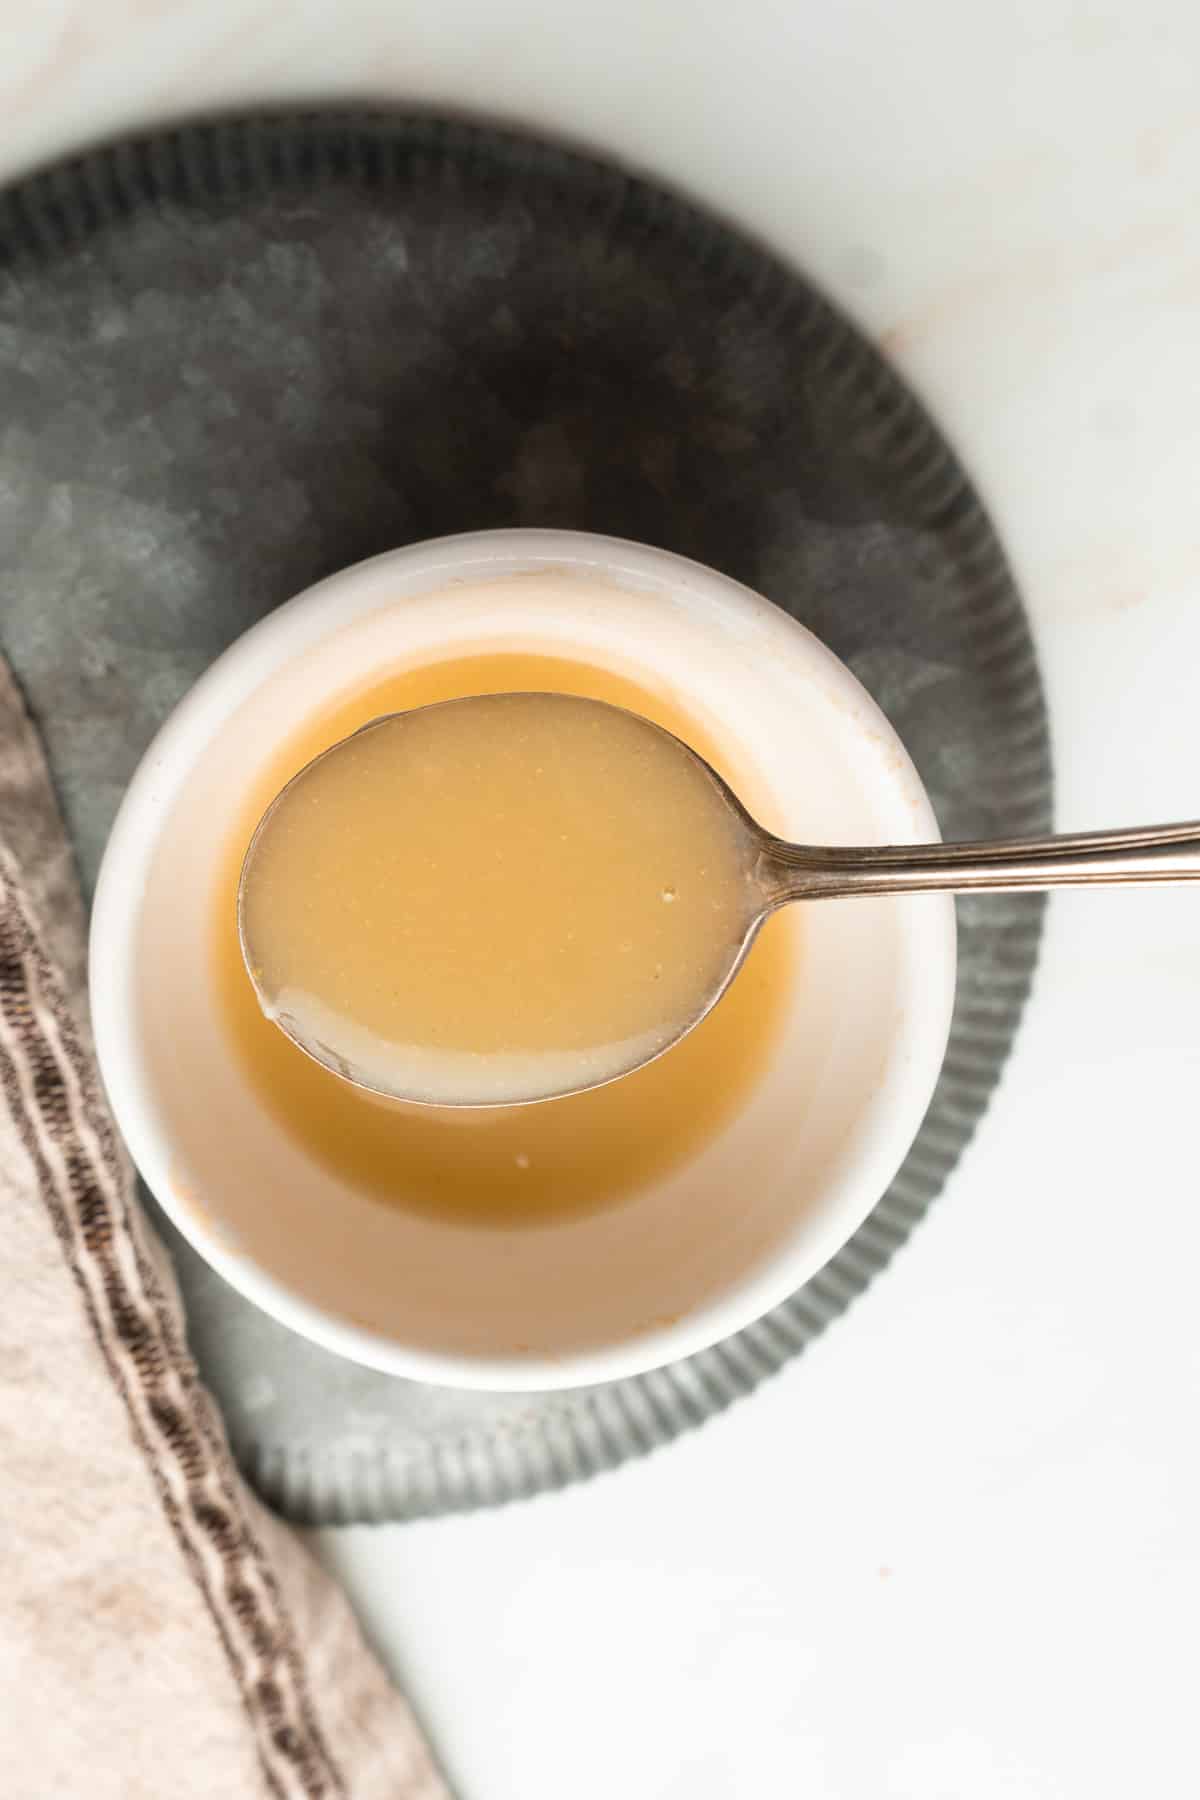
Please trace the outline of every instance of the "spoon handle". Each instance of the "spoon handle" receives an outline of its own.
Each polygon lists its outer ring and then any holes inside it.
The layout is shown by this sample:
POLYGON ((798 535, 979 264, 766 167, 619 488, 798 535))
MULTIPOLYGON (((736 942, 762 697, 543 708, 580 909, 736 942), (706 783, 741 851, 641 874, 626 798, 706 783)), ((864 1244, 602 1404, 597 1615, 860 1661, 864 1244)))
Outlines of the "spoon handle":
POLYGON ((809 847, 764 835, 759 875, 770 906, 803 899, 941 891, 1031 891, 1087 885, 1142 885, 1200 880, 1200 820, 1177 824, 1039 838, 901 846, 809 847))

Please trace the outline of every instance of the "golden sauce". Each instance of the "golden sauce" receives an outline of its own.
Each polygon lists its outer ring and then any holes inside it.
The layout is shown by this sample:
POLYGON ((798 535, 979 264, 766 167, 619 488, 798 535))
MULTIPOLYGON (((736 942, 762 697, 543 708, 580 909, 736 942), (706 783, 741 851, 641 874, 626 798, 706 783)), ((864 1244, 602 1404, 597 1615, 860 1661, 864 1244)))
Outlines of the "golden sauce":
POLYGON ((754 913, 752 836, 707 771, 675 739, 634 713, 574 696, 545 692, 482 696, 384 717, 340 743, 279 797, 257 835, 243 875, 243 937, 267 1011, 332 1064, 385 1093, 432 1103, 486 1105, 541 1099, 611 1079, 650 1060, 691 1026, 729 975, 754 913))
POLYGON ((792 959, 792 919, 769 920, 735 983, 712 1014, 660 1059, 610 1085, 532 1106, 470 1110, 409 1106, 373 1099, 313 1062, 264 1017, 241 958, 235 902, 242 861, 258 821, 279 790, 313 757, 381 715, 481 693, 557 692, 604 700, 651 719, 690 743, 738 789, 738 771, 675 704, 633 681, 579 662, 533 655, 497 654, 454 659, 396 673, 361 690, 301 724, 247 793, 215 885, 213 947, 220 1003, 236 1053, 270 1111, 309 1154, 350 1185, 380 1200, 445 1219, 504 1225, 578 1215, 618 1201, 695 1154, 742 1107, 772 1052, 782 1021, 792 959))

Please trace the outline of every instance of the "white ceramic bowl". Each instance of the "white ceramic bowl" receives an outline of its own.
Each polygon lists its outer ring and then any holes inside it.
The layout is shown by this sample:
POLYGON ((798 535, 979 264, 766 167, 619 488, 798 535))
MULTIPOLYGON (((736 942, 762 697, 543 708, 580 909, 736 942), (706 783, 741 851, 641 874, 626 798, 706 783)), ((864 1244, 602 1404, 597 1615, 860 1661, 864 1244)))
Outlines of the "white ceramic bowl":
POLYGON ((761 1315, 813 1275, 856 1229, 888 1185, 920 1125, 943 1059, 954 992, 955 915, 947 897, 846 901, 808 906, 778 1051, 734 1119, 693 1160, 614 1208, 552 1224, 505 1229, 439 1221, 379 1204, 337 1183, 266 1112, 229 1048, 211 980, 211 893, 236 804, 295 721, 392 667, 459 653, 506 650, 581 656, 674 692, 718 742, 735 744, 748 799, 772 829, 815 842, 912 842, 937 835, 927 798, 901 742, 848 669, 783 612, 735 582, 692 562, 632 543, 566 532, 511 530, 454 537, 398 550, 333 576, 273 613, 215 662, 158 734, 128 790, 102 863, 91 928, 91 1001, 101 1069, 119 1125, 148 1184, 181 1231, 228 1281, 289 1327, 350 1358, 404 1376, 473 1388, 550 1388, 628 1376, 707 1346, 761 1315), (502 609, 475 590, 495 578, 556 568, 605 579, 593 605, 564 614, 533 582, 513 584, 502 609))

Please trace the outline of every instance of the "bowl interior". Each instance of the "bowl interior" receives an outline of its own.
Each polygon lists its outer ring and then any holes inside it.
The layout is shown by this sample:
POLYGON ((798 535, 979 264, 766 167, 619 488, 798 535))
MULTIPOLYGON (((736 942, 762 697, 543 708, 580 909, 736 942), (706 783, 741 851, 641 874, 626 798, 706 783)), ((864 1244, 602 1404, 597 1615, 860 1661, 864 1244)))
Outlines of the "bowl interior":
POLYGON ((773 830, 810 842, 913 841, 935 831, 923 790, 895 736, 851 675, 785 614, 723 578, 659 553, 561 534, 493 534, 395 553, 334 578, 269 618, 214 666, 154 744, 127 798, 102 872, 93 926, 93 999, 102 1066, 121 1126, 149 1184, 183 1230, 225 1275, 279 1318, 336 1349, 396 1372, 478 1386, 546 1386, 627 1374, 714 1341, 776 1303, 817 1269, 861 1222, 898 1167, 926 1107, 943 1053, 953 986, 953 909, 941 898, 815 904, 781 926, 800 935, 779 1050, 740 1112, 695 1159, 605 1212, 504 1231, 384 1207, 338 1182, 269 1117, 230 1051, 211 976, 211 895, 235 800, 295 719, 382 668, 454 653, 508 650, 580 656, 676 695, 719 743, 733 744, 747 802, 773 830), (565 606, 560 570, 606 577, 565 606), (516 576, 498 605, 493 580, 516 576))

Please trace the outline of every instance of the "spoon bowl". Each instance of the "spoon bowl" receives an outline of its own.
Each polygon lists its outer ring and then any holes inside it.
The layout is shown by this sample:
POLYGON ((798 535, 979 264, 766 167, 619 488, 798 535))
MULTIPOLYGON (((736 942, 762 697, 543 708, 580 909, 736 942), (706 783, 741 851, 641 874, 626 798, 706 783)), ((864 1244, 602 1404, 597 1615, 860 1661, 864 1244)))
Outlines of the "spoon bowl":
POLYGON ((305 765, 271 803, 248 845, 237 892, 241 952, 262 1010, 305 1054, 352 1084, 392 1100, 464 1108, 531 1104, 602 1086, 655 1060, 706 1017, 732 982, 772 904, 759 879, 761 829, 710 764, 669 731, 617 705, 555 693, 510 693, 450 701, 376 718, 305 765), (436 918, 469 905, 471 932, 457 954, 471 961, 467 986, 496 988, 491 1005, 504 1027, 498 1042, 445 1041, 463 1005, 463 981, 410 894, 431 883, 436 871, 436 918), (397 796, 382 867, 368 893, 360 874, 340 874, 362 849, 363 822, 347 813, 383 764, 397 796), (459 830, 449 807, 426 829, 439 756, 466 740, 470 783, 488 788, 486 801, 459 830), (393 977, 400 988, 424 957, 442 959, 423 1027, 397 1034, 372 990, 393 977), (307 915, 298 922, 306 979, 294 979, 296 956, 279 955, 279 920, 301 889, 323 890, 332 880, 333 895, 316 948, 307 915), (516 1014, 557 1007, 557 1035, 535 1043, 519 1037, 516 1014), (514 786, 494 764, 532 734, 539 747, 514 786), (645 1002, 616 1007, 606 976, 588 1001, 598 963, 645 1002), (556 789, 535 834, 522 836, 522 818, 544 785, 556 789), (575 765, 551 767, 557 743, 570 733, 584 734, 575 765), (591 756, 597 731, 625 780, 591 756), (347 942, 368 914, 367 930, 387 925, 369 946, 347 942), (523 957, 518 979, 505 983, 493 966, 523 957), (360 1006, 344 1004, 346 979, 359 982, 360 1006), (538 981, 555 992, 529 1001, 538 981), (477 739, 494 754, 477 756, 477 739))

